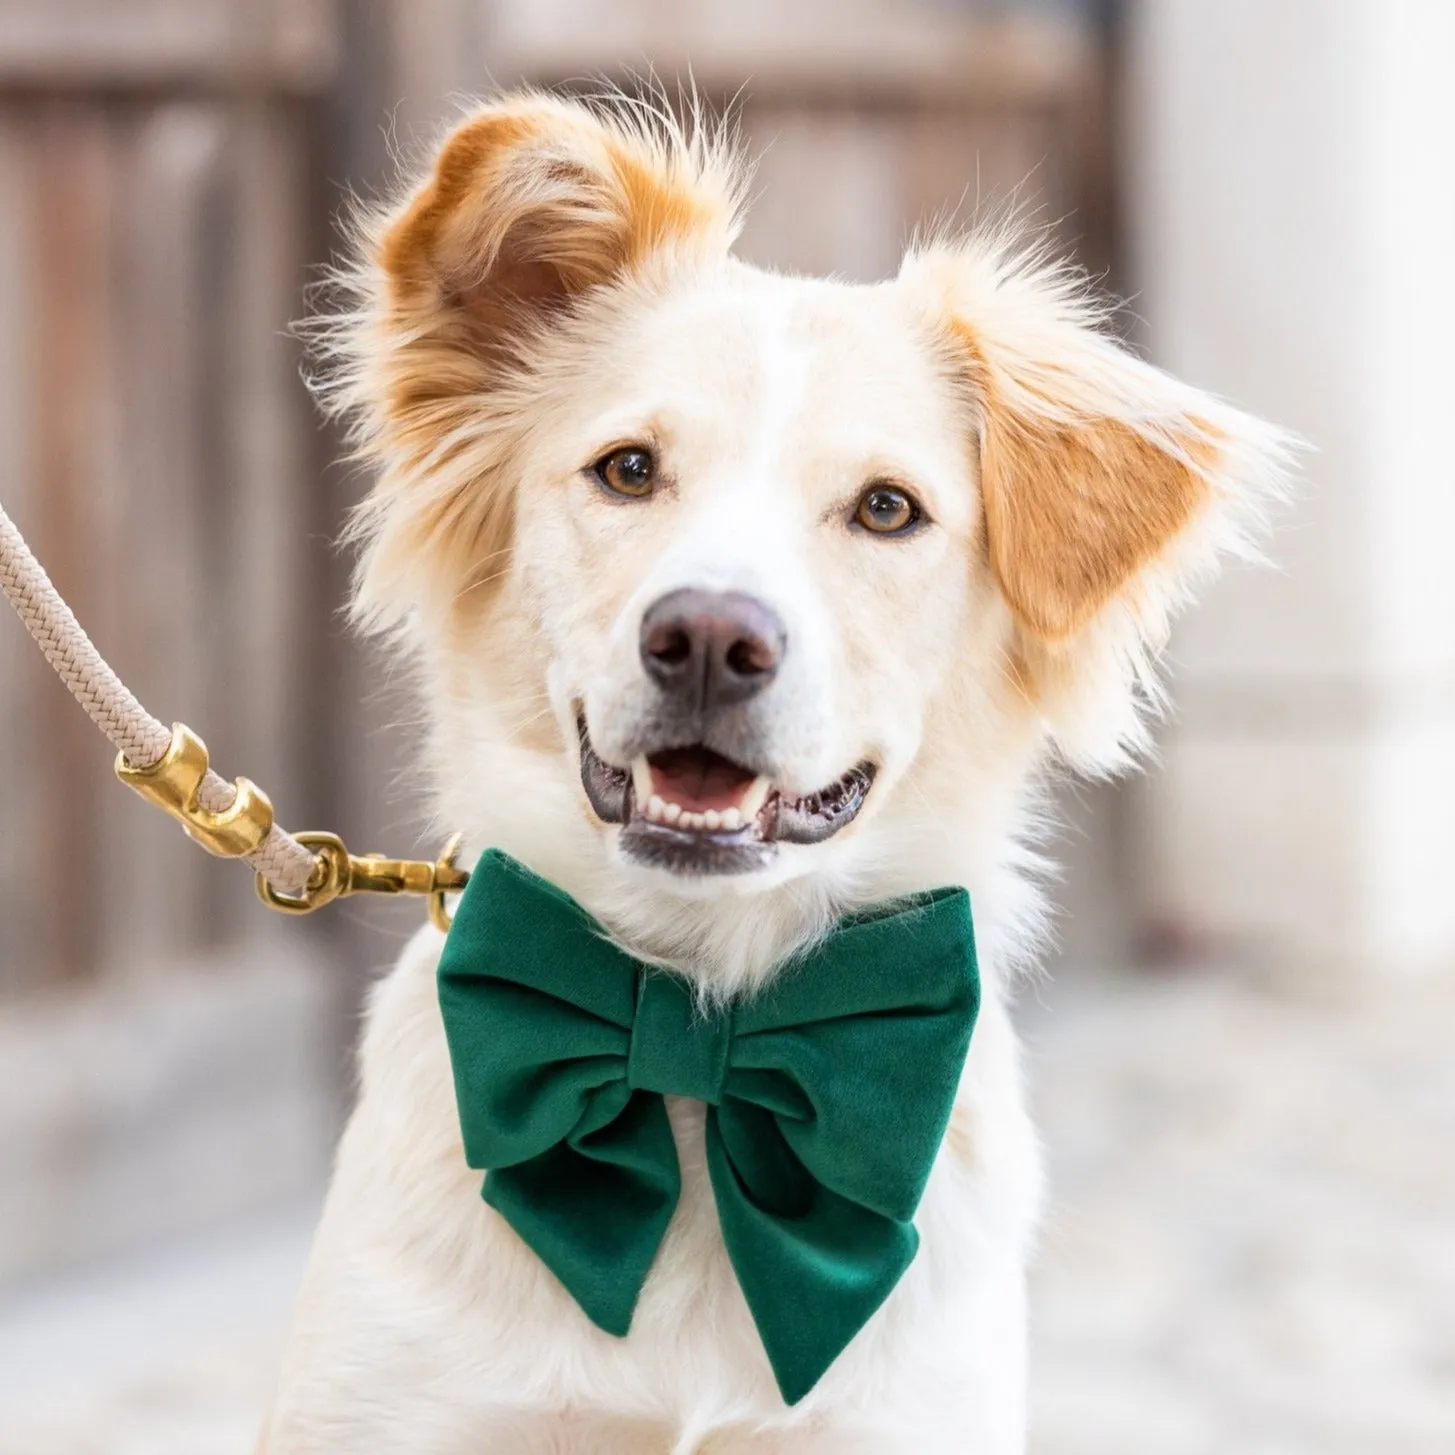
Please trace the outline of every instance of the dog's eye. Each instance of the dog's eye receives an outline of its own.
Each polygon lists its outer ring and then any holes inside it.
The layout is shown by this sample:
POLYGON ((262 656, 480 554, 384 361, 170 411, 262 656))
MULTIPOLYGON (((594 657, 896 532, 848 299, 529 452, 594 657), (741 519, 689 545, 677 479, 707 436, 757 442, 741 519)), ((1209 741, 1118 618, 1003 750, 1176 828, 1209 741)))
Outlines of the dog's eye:
POLYGON ((655 484, 656 462, 650 450, 640 446, 625 446, 612 451, 597 461, 593 467, 595 473, 605 488, 615 494, 639 499, 650 494, 655 484))
POLYGON ((921 520, 921 510, 915 499, 899 487, 883 484, 877 484, 866 490, 856 506, 854 520, 856 524, 873 533, 884 535, 904 534, 921 520))

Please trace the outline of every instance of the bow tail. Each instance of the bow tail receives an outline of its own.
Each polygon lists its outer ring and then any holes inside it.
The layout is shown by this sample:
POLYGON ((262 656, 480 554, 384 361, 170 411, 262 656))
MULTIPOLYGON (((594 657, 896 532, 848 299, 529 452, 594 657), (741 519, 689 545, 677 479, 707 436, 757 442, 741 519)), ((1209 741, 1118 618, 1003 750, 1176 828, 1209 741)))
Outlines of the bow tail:
POLYGON ((661 1097, 633 1095, 618 1115, 577 1129, 568 1139, 521 1163, 488 1171, 483 1188, 483 1199, 497 1210, 565 1287, 593 1323, 618 1338, 628 1334, 635 1306, 680 1195, 680 1172, 669 1120, 661 1097))
POLYGON ((911 1223, 893 1219, 822 1185, 804 1167, 785 1140, 774 1116, 762 1108, 736 1102, 719 1107, 707 1121, 707 1158, 724 1241, 784 1400, 792 1406, 805 1396, 886 1299, 916 1254, 919 1236, 911 1223))

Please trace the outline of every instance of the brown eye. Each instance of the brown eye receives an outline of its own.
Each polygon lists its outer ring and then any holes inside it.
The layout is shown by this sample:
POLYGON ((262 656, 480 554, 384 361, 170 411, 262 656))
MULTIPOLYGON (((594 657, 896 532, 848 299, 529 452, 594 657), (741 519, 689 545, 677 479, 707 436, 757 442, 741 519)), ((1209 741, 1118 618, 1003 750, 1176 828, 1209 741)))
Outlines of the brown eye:
POLYGON ((896 487, 882 484, 873 486, 864 493, 855 509, 854 522, 866 530, 881 535, 903 534, 917 524, 921 517, 920 507, 908 493, 896 487))
POLYGON ((595 473, 605 488, 614 494, 635 498, 645 497, 650 494, 655 484, 656 463, 651 451, 639 446, 627 446, 612 451, 597 461, 593 467, 595 473))

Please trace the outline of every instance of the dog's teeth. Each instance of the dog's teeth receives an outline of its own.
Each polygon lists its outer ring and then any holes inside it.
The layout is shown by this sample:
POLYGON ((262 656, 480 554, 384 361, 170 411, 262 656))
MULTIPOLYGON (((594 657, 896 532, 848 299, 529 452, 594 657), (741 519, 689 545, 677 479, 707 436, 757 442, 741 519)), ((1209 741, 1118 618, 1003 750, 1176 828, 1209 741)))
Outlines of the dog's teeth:
POLYGON ((751 822, 761 810, 771 790, 771 784, 765 776, 758 776, 748 788, 740 801, 738 810, 744 823, 751 822))
POLYGON ((680 818, 680 826, 685 829, 695 831, 700 829, 703 825, 703 818, 701 814, 689 811, 683 811, 680 818))
POLYGON ((646 815, 651 821, 661 822, 665 817, 666 803, 660 796, 653 794, 648 799, 646 803, 646 815))
POLYGON ((718 811, 710 809, 701 814, 705 830, 712 832, 718 831, 722 824, 722 818, 718 811))
POLYGON ((742 817, 737 807, 730 807, 720 813, 720 824, 722 829, 728 831, 736 831, 742 827, 742 817))
POLYGON ((675 824, 683 817, 683 812, 679 804, 668 800, 664 806, 664 813, 665 819, 668 823, 675 824))
POLYGON ((646 807, 653 796, 652 777, 650 766, 645 755, 637 757, 632 763, 631 770, 635 801, 645 813, 646 807))

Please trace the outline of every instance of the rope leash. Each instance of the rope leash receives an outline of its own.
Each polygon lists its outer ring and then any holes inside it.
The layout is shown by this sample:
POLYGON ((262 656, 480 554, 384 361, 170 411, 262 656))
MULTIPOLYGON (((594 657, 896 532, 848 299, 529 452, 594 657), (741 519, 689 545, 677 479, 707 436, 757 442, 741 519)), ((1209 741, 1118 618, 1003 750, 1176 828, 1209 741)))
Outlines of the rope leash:
POLYGON ((258 896, 270 907, 283 913, 306 914, 338 898, 360 893, 428 895, 430 919, 443 930, 450 926, 445 894, 462 889, 468 876, 453 863, 460 842, 457 835, 434 862, 351 855, 337 835, 319 832, 291 834, 275 821, 272 803, 264 792, 244 777, 230 784, 210 768, 206 744, 183 723, 168 727, 149 714, 99 653, 0 504, 0 588, 69 691, 117 750, 116 777, 175 819, 192 839, 218 857, 244 859, 255 871, 258 896))

